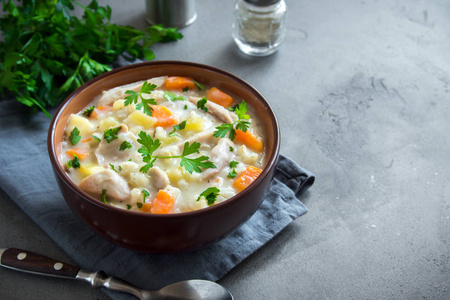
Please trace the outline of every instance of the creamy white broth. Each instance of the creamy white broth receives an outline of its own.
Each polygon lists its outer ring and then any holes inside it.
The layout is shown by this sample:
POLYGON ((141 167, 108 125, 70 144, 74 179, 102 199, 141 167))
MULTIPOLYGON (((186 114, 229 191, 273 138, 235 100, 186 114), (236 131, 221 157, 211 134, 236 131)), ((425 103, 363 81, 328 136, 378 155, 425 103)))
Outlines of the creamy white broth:
MULTIPOLYGON (((209 100, 206 103, 208 112, 198 108, 196 102, 206 96, 210 87, 205 86, 202 91, 197 87, 186 90, 169 90, 177 96, 183 96, 184 100, 169 101, 164 96, 166 92, 165 76, 147 80, 156 84, 157 88, 149 94, 143 94, 145 99, 154 98, 163 111, 167 109, 173 116, 166 119, 166 123, 158 127, 159 121, 154 110, 152 118, 136 108, 136 104, 125 105, 126 90, 139 91, 143 82, 134 83, 103 92, 79 113, 71 115, 66 126, 65 137, 61 145, 61 156, 67 175, 85 192, 104 202, 124 209, 157 213, 174 213, 185 212, 199 209, 222 202, 238 193, 242 189, 236 186, 235 181, 251 166, 262 170, 264 161, 264 149, 256 149, 238 139, 230 140, 228 134, 225 138, 212 136, 218 126, 236 121, 237 117, 235 113, 209 100), (207 156, 218 168, 201 168, 202 172, 189 172, 180 165, 181 158, 157 158, 148 172, 139 171, 146 163, 138 150, 143 146, 138 141, 140 132, 145 132, 154 140, 159 140, 162 145, 152 153, 158 156, 181 156, 186 141, 191 145, 194 141, 200 143, 199 153, 189 155, 188 158, 207 156), (214 203, 208 203, 204 196, 197 201, 201 193, 214 186, 220 190, 216 196, 214 203), (76 127, 79 132, 80 139, 74 146, 69 138, 76 127), (109 141, 105 137, 105 131, 116 129, 117 138, 109 141), (165 194, 170 195, 172 201, 156 203, 156 199, 165 194), (173 132, 174 126, 186 120, 186 128, 173 132), (89 118, 85 113, 91 107, 95 108, 89 118), (79 166, 75 163, 74 154, 78 158, 79 166), (120 148, 126 140, 128 147, 120 148), (236 162, 234 167, 230 166, 231 161, 236 162), (160 203, 164 204, 160 210, 160 203)), ((250 116, 250 124, 247 131, 251 133, 265 144, 261 122, 256 118, 251 106, 246 113, 250 116)), ((244 100, 233 96, 232 107, 244 100)), ((221 90, 231 96, 227 91, 221 90)))

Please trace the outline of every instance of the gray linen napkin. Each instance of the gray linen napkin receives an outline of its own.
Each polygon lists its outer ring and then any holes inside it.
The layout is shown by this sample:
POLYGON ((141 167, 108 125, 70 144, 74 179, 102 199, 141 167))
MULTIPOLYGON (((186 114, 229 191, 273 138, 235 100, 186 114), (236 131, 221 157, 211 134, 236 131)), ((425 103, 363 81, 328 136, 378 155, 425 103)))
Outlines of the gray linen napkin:
MULTIPOLYGON (((216 281, 251 254, 271 239, 292 221, 308 211, 298 198, 300 194, 312 185, 315 178, 312 174, 284 156, 280 157, 277 167, 276 175, 262 205, 246 223, 225 239, 205 249, 187 253, 167 255, 154 255, 135 252, 118 246, 96 235, 74 215, 63 199, 53 174, 47 152, 46 138, 50 121, 42 112, 31 117, 25 114, 22 106, 14 100, 5 100, 0 102, 0 188, 20 207, 26 207, 25 212, 64 250, 69 254, 80 267, 89 270, 105 270, 107 274, 121 278, 143 288, 156 289, 176 281, 197 278, 216 281)), ((132 299, 124 294, 106 291, 114 299, 132 299)))

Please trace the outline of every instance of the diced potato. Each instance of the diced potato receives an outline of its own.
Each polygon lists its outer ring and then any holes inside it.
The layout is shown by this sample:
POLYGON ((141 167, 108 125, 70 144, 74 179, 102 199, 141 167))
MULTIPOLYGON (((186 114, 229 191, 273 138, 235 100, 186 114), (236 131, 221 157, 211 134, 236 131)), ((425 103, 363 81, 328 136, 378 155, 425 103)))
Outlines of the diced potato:
POLYGON ((191 117, 193 118, 189 118, 186 123, 185 129, 188 130, 199 132, 203 131, 204 129, 204 125, 203 121, 201 117, 191 117))
POLYGON ((254 152, 249 149, 244 145, 240 146, 237 152, 241 157, 243 162, 250 165, 254 165, 258 159, 258 154, 254 152))
POLYGON ((104 168, 98 165, 90 163, 82 163, 79 169, 80 175, 83 179, 84 178, 92 174, 94 174, 104 170, 104 168))
POLYGON ((132 124, 128 124, 130 123, 137 124, 135 125, 142 126, 145 130, 152 128, 156 122, 156 118, 151 117, 145 114, 140 111, 135 111, 129 115, 127 119, 124 120, 125 124, 129 125, 129 127, 132 127, 132 124))
POLYGON ((116 127, 120 124, 119 123, 116 119, 112 117, 109 117, 103 120, 99 123, 99 128, 100 126, 101 131, 105 131, 105 130, 110 128, 112 127, 116 127))
POLYGON ((168 177, 170 182, 176 182, 180 181, 183 177, 183 172, 181 167, 176 167, 178 168, 173 168, 166 170, 166 173, 168 177))
POLYGON ((181 141, 181 137, 177 136, 170 136, 161 140, 162 146, 165 146, 176 143, 180 141, 181 141))
POLYGON ((117 100, 113 103, 113 105, 114 110, 119 110, 124 108, 125 106, 124 104, 125 100, 121 99, 117 100))
POLYGON ((157 128, 156 126, 154 137, 157 139, 162 140, 166 138, 167 136, 166 132, 163 127, 159 126, 157 128))
POLYGON ((68 124, 66 128, 66 135, 70 137, 70 134, 74 128, 75 126, 80 132, 80 136, 88 135, 92 133, 95 129, 95 126, 87 119, 78 115, 76 115, 72 114, 69 119, 68 124))
POLYGON ((145 174, 138 172, 132 172, 134 173, 130 173, 130 181, 129 179, 130 184, 137 187, 148 186, 149 184, 149 180, 145 174))

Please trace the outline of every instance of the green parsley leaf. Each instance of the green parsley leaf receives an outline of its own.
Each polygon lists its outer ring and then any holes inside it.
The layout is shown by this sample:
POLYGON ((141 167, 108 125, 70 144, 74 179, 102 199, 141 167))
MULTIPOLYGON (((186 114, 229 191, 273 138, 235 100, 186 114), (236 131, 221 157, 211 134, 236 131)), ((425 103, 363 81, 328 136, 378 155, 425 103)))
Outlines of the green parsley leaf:
POLYGON ((184 110, 187 110, 188 106, 186 104, 184 107, 184 110))
POLYGON ((234 152, 234 148, 230 146, 229 149, 230 152, 234 152))
POLYGON ((185 88, 184 87, 182 91, 185 92, 189 91, 189 87, 187 85, 185 88))
POLYGON ((230 140, 234 140, 236 134, 235 130, 239 129, 246 133, 248 128, 251 123, 249 122, 250 116, 245 113, 249 110, 246 103, 247 102, 243 101, 234 109, 238 117, 238 120, 232 123, 225 123, 216 127, 213 136, 216 137, 221 137, 221 138, 225 137, 228 133, 230 140))
POLYGON ((68 161, 68 166, 71 167, 76 168, 80 168, 81 165, 80 164, 79 159, 77 155, 74 155, 74 158, 72 160, 68 161))
POLYGON ((143 161, 147 163, 145 166, 141 167, 140 171, 144 173, 147 173, 153 166, 153 164, 156 159, 157 158, 152 157, 153 152, 161 145, 159 139, 153 140, 150 135, 146 133, 143 131, 141 131, 138 136, 139 138, 137 141, 143 146, 137 150, 141 154, 143 158, 143 161))
POLYGON ((102 202, 106 203, 107 205, 108 203, 106 199, 106 194, 107 190, 105 189, 102 190, 101 198, 102 202))
POLYGON ((169 91, 165 91, 163 95, 164 98, 168 101, 185 100, 187 99, 182 95, 178 95, 174 93, 169 91))
POLYGON ((227 177, 231 178, 235 178, 237 175, 235 168, 236 168, 236 167, 239 163, 239 162, 232 160, 234 161, 230 161, 229 165, 232 170, 232 171, 228 173, 227 177))
POLYGON ((101 142, 101 139, 98 137, 94 135, 92 135, 93 138, 99 142, 101 142))
MULTIPOLYGON (((110 164, 109 165, 113 171, 115 171, 117 173, 119 172, 115 169, 114 165, 110 164)), ((121 170, 121 168, 119 165, 119 170, 121 170)))
POLYGON ((119 150, 122 151, 126 150, 127 149, 131 149, 132 147, 132 145, 127 141, 123 141, 121 145, 120 146, 119 150))
POLYGON ((236 167, 239 163, 239 162, 232 160, 229 164, 230 168, 236 168, 236 167))
POLYGON ((143 204, 144 203, 137 202, 136 204, 139 209, 142 208, 143 204))
POLYGON ((184 145, 181 162, 180 165, 186 169, 190 173, 196 172, 201 173, 202 171, 199 167, 206 168, 218 168, 213 162, 207 161, 210 158, 206 156, 201 156, 197 158, 193 159, 185 157, 185 156, 196 153, 199 153, 199 149, 201 144, 197 142, 193 142, 190 146, 187 141, 184 145))
POLYGON ((143 199, 142 203, 145 203, 145 198, 149 196, 150 196, 150 194, 146 189, 142 189, 143 199))
POLYGON ((128 204, 127 205, 127 210, 130 210, 132 207, 132 205, 128 204))
POLYGON ((174 136, 175 135, 177 130, 181 130, 185 129, 186 123, 187 121, 185 120, 180 123, 176 125, 174 125, 173 130, 167 135, 172 136, 174 136))
POLYGON ((121 129, 123 127, 119 126, 118 127, 112 128, 105 130, 103 137, 108 143, 110 143, 114 140, 118 138, 117 134, 121 129))
POLYGON ((95 108, 95 106, 91 106, 91 107, 86 109, 82 114, 89 118, 94 110, 95 108))
POLYGON ((194 80, 193 80, 195 84, 199 90, 200 91, 202 91, 204 89, 204 85, 203 85, 199 83, 194 80))
POLYGON ((77 127, 74 127, 74 128, 71 133, 69 138, 71 142, 72 145, 76 145, 80 140, 81 139, 80 132, 77 127))
POLYGON ((143 97, 142 94, 149 94, 153 91, 154 91, 157 86, 155 84, 151 84, 146 81, 142 84, 140 91, 138 93, 130 90, 125 91, 125 95, 126 94, 130 96, 125 97, 125 100, 124 105, 127 106, 132 104, 136 104, 136 109, 140 111, 143 107, 144 113, 145 113, 150 116, 152 115, 153 108, 149 105, 157 105, 156 99, 152 98, 148 98, 148 99, 143 97), (138 102, 139 98, 142 100, 139 104, 138 102))
POLYGON ((151 47, 154 43, 175 41, 183 37, 177 28, 165 28, 160 25, 154 25, 142 30, 111 23, 111 6, 99 6, 96 0, 89 1, 89 6, 72 0, 40 1, 0 1, 3 8, 0 18, 0 31, 3 36, 0 43, 0 94, 13 93, 17 100, 30 108, 31 113, 41 110, 50 117, 45 108, 56 106, 74 90, 92 78, 110 70, 109 66, 118 56, 123 54, 130 59, 137 58, 151 60, 155 57, 151 47), (75 6, 77 10, 74 14, 75 6))
POLYGON ((202 110, 206 112, 208 111, 207 107, 205 106, 207 102, 207 101, 206 97, 204 97, 200 99, 197 103, 197 108, 202 110))
POLYGON ((198 196, 197 201, 200 201, 201 197, 204 197, 207 201, 207 203, 209 206, 214 204, 217 199, 218 194, 219 196, 220 191, 218 188, 214 187, 209 187, 198 196))
POLYGON ((153 152, 161 145, 159 139, 153 140, 151 136, 143 131, 141 131, 138 136, 139 136, 138 142, 144 146, 137 150, 142 155, 143 159, 147 164, 141 167, 140 171, 144 173, 148 172, 153 165, 157 158, 158 159, 181 158, 180 166, 185 168, 189 172, 192 174, 194 172, 202 172, 202 168, 217 168, 213 162, 207 161, 210 158, 206 156, 202 156, 195 158, 187 158, 186 156, 191 155, 189 154, 199 153, 199 149, 201 144, 197 142, 193 142, 190 146, 187 141, 184 145, 183 151, 181 155, 175 156, 153 156, 153 152))

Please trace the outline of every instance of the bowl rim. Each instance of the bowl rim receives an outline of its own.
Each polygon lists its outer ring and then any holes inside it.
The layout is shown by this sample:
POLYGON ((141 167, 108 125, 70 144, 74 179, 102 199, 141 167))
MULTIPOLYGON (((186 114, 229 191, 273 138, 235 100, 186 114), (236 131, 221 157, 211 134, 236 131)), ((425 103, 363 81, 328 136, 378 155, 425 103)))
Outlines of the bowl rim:
POLYGON ((162 60, 160 61, 151 61, 132 64, 116 68, 93 78, 82 85, 67 96, 58 108, 53 117, 50 124, 47 137, 47 145, 49 157, 54 170, 57 174, 67 185, 71 190, 94 205, 107 210, 111 210, 116 213, 147 218, 161 218, 165 219, 194 217, 218 210, 229 205, 248 194, 259 185, 275 166, 278 160, 280 149, 280 129, 278 121, 273 110, 267 100, 251 85, 242 79, 226 71, 212 66, 194 62, 170 60, 162 60), (222 202, 204 208, 186 212, 167 214, 153 214, 145 212, 126 210, 103 202, 82 191, 70 178, 59 163, 55 150, 55 135, 56 123, 71 100, 87 87, 111 75, 127 70, 137 68, 144 68, 149 66, 168 65, 177 65, 190 66, 211 71, 230 78, 252 92, 265 107, 274 126, 274 150, 272 155, 266 158, 267 162, 260 175, 247 188, 222 202))

